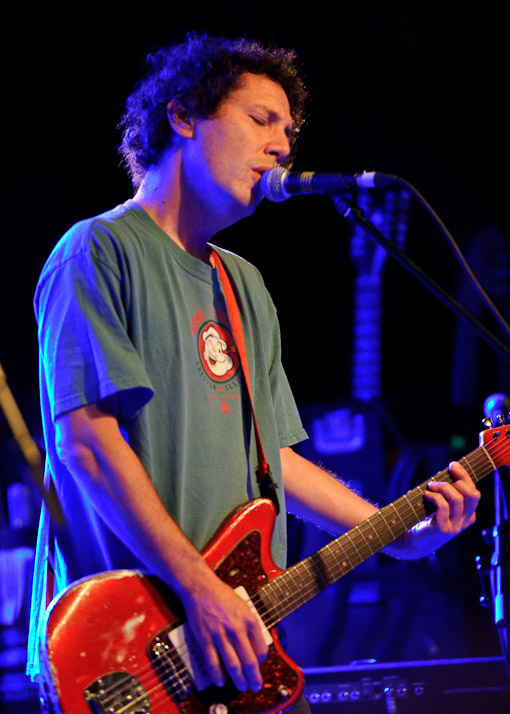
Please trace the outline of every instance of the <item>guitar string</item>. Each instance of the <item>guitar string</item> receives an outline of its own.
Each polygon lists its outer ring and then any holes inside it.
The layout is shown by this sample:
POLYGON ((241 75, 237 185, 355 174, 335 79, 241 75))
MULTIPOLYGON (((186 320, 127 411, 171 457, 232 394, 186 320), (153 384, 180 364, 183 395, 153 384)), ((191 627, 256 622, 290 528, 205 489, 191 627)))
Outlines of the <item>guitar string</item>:
MULTIPOLYGON (((161 694, 166 696, 166 690, 161 688, 160 686, 160 682, 162 681, 164 683, 162 684, 167 684, 173 680, 173 682, 172 686, 173 686, 180 681, 181 681, 181 687, 183 683, 184 684, 182 681, 183 677, 179 675, 182 675, 185 671, 186 673, 186 668, 182 667, 180 670, 176 668, 175 669, 175 673, 170 676, 165 680, 161 680, 162 679, 157 677, 157 673, 154 673, 154 672, 150 664, 147 667, 148 670, 152 670, 152 674, 156 679, 157 684, 155 688, 150 690, 141 696, 140 699, 142 700, 156 689, 156 687, 159 687, 161 694)), ((446 476, 450 476, 448 470, 443 470, 445 471, 441 472, 427 481, 433 480, 440 481, 444 481, 444 477, 446 476)), ((411 493, 416 496, 418 493, 422 493, 422 489, 426 488, 426 484, 422 484, 414 489, 411 493)), ((411 503, 410 503, 414 518, 419 517, 417 516, 422 514, 417 514, 414 508, 411 503)), ((475 478, 473 479, 475 483, 482 478, 483 478, 483 475, 479 476, 475 474, 475 478)), ((402 498, 397 500, 405 499, 407 503, 409 500, 408 496, 411 494, 405 494, 402 498)), ((256 600, 260 600, 259 596, 258 598, 259 593, 255 593, 254 597, 251 599, 256 600)), ((161 658, 166 659, 167 662, 172 660, 172 658, 167 656, 165 657, 161 656, 161 658)), ((493 468, 494 464, 491 460, 491 469, 487 471, 486 476, 490 471, 494 470, 493 468)), ((267 605, 264 601, 262 604, 264 608, 264 609, 268 610, 267 605)), ((132 701, 127 704, 128 707, 133 706, 134 702, 132 701)), ((278 581, 278 585, 280 588, 280 583, 279 581, 283 578, 279 577, 277 580, 278 581)), ((371 551, 373 550, 369 548, 369 553, 372 554, 377 551, 371 551)), ((286 575, 290 571, 285 571, 282 575, 282 576, 286 575)), ((295 569, 295 572, 298 572, 300 576, 302 575, 299 571, 295 569)), ((354 528, 360 528, 358 527, 364 524, 358 524, 360 525, 354 528)), ((267 623, 269 627, 273 626, 269 623, 267 623)), ((487 460, 482 458, 481 462, 487 460)), ((340 573, 344 572, 341 568, 340 573)), ((472 463, 470 464, 465 463, 467 464, 465 465, 472 465, 472 463)), ((396 507, 392 505, 394 504, 388 504, 391 506, 396 507)), ((358 549, 353 549, 353 554, 355 550, 358 551, 356 550, 358 549)), ((272 581, 271 584, 275 583, 275 581, 272 581)), ((335 561, 336 560, 336 556, 334 556, 335 561)), ((405 526, 404 522, 401 523, 405 526)), ((119 713, 120 714, 120 712, 123 710, 119 710, 119 713)), ((390 532, 393 534, 390 528, 390 532)), ((293 579, 287 577, 287 579, 293 579)), ((291 594, 288 591, 287 594, 291 594)), ((189 684, 187 685, 183 685, 185 686, 189 686, 189 684)), ((124 706, 123 709, 127 709, 124 706)), ((357 553, 359 556, 359 551, 357 553)), ((304 581, 301 582, 306 582, 306 580, 304 581)), ((174 666, 175 667, 175 662, 174 664, 173 662, 174 666)), ((474 460, 473 458, 472 461, 474 460)), ((133 676, 132 674, 131 677, 133 676)))
MULTIPOLYGON (((421 514, 417 513, 409 497, 422 496, 430 481, 445 482, 445 476, 447 481, 455 481, 446 468, 395 501, 382 509, 372 516, 345 533, 336 541, 326 545, 321 551, 329 551, 334 544, 341 549, 344 556, 344 562, 339 564, 335 553, 331 553, 334 565, 339 566, 334 576, 335 580, 345 574, 345 561, 347 560, 350 568, 356 567, 351 563, 347 548, 343 548, 338 541, 348 535, 347 541, 351 546, 351 555, 357 555, 361 562, 385 546, 380 538, 381 548, 371 549, 362 531, 362 527, 371 526, 378 537, 378 532, 371 522, 376 517, 384 510, 390 508, 396 509, 395 503, 409 504, 415 524, 421 520, 421 514), (353 530, 360 531, 367 547, 368 555, 361 555, 359 550, 353 542, 350 534, 353 530)), ((138 698, 142 700, 157 689, 161 684, 165 685, 170 683, 174 686, 189 686, 189 674, 186 668, 182 663, 182 658, 179 657, 179 666, 168 653, 157 656, 137 672, 131 673, 124 678, 105 690, 105 694, 110 692, 112 696, 116 696, 133 677, 139 678, 148 671, 156 680, 156 685, 138 698), (163 660, 174 667, 174 672, 164 680, 154 670, 154 660, 163 660), (188 678, 188 683, 185 682, 186 674, 188 678)), ((282 618, 281 613, 285 611, 286 607, 282 607, 274 601, 269 606, 263 596, 262 592, 270 586, 281 590, 281 583, 283 579, 293 582, 295 573, 299 574, 302 584, 319 592, 316 582, 316 578, 310 577, 307 584, 308 571, 302 573, 304 562, 311 562, 312 556, 310 557, 290 568, 278 576, 252 596, 252 601, 258 601, 260 608, 265 610, 266 618, 261 616, 265 624, 269 629, 277 624, 282 618), (278 616, 272 622, 271 616, 278 616)), ((472 480, 476 483, 494 470, 495 463, 486 451, 491 447, 492 455, 498 460, 498 453, 509 449, 509 444, 500 444, 491 444, 483 445, 458 461, 469 471, 474 467, 484 464, 486 469, 488 460, 490 467, 481 475, 475 473, 471 475, 472 480), (479 463, 474 464, 475 460, 479 463)), ((411 526, 407 526, 405 521, 398 514, 405 533, 411 526)), ((394 534, 385 519, 382 519, 393 538, 394 534)), ((292 594, 288 589, 284 594, 288 597, 292 594)), ((167 694, 163 686, 161 694, 167 694)), ((133 706, 135 702, 131 701, 127 706, 133 706)), ((329 584, 325 579, 324 587, 329 584)), ((302 601, 306 602, 308 598, 304 597, 302 601)), ((179 648, 174 648, 177 654, 179 648)), ((333 566, 329 566, 331 571, 333 566)), ((117 712, 122 712, 122 709, 117 712)))
MULTIPOLYGON (((155 696, 164 696, 168 696, 165 690, 161 688, 159 681, 157 681, 154 689, 149 689, 145 694, 141 695, 140 700, 143 700, 146 696, 152 697, 152 701, 155 702, 155 696)), ((170 683, 174 686, 182 679, 177 671, 175 675, 173 674, 163 680, 163 684, 170 683)), ((130 702, 127 707, 123 708, 125 710, 134 704, 130 702)))
MULTIPOLYGON (((358 556, 357 560, 362 561, 367 553, 370 555, 376 552, 378 548, 373 548, 369 545, 369 541, 366 536, 363 529, 367 530, 367 527, 371 528, 377 536, 382 547, 384 547, 384 543, 379 536, 378 530, 374 527, 373 520, 368 519, 366 522, 355 527, 362 537, 367 547, 364 550, 362 544, 360 549, 365 551, 362 558, 359 557, 359 552, 355 554, 351 547, 350 551, 347 543, 343 553, 348 563, 342 563, 341 570, 345 570, 347 564, 352 568, 351 555, 358 556)), ((414 523, 418 522, 427 514, 423 513, 418 513, 409 494, 405 494, 401 499, 401 505, 404 501, 409 507, 407 514, 402 509, 399 513, 395 505, 389 505, 399 517, 399 519, 404 527, 404 532, 414 523), (412 522, 408 521, 408 514, 412 513, 412 522), (403 513, 404 523, 400 514, 403 513)), ((399 532, 395 533, 389 526, 387 520, 383 519, 383 524, 389 531, 392 539, 399 536, 399 532)), ((443 481, 448 472, 446 470, 435 477, 436 481, 443 481)), ((414 495, 422 496, 427 484, 423 484, 414 495)), ((345 538, 352 540, 351 534, 348 531, 345 538)), ((331 550, 332 545, 328 543, 327 549, 331 550)), ((355 551, 360 551, 357 547, 355 551)), ((296 571, 299 575, 301 571, 296 571)), ((315 590, 320 589, 315 586, 315 590)), ((333 554, 334 558, 337 555, 333 554)))
MULTIPOLYGON (((340 546, 339 550, 341 550, 347 562, 342 562, 338 571, 337 574, 343 575, 347 566, 352 567, 351 556, 356 555, 351 548, 349 553, 348 542, 345 548, 341 548, 341 542, 340 544, 333 542, 333 545, 340 546)), ((418 514, 408 493, 403 498, 405 502, 405 505, 409 505, 408 511, 413 514, 413 523, 420 522, 422 514, 418 514)), ((372 527, 374 522, 369 520, 357 528, 362 533, 364 533, 362 529, 368 526, 372 527)), ((422 486, 423 487, 413 494, 416 498, 419 492, 420 496, 426 488, 422 486)), ((445 472, 436 477, 436 481, 444 480, 445 472)), ((285 605, 284 605, 279 608, 279 615, 281 615, 284 610, 289 608, 285 605)), ((368 548, 368 556, 376 552, 376 549, 368 548)), ((392 538, 397 537, 400 534, 390 530, 392 538)), ((411 523, 406 522, 405 527, 403 532, 407 531, 411 523)), ((388 522, 383 520, 383 524, 388 528, 388 522)), ((327 547, 329 551, 333 547, 330 543, 327 547)), ((336 554, 333 552, 333 559, 336 560, 336 554)), ((407 522, 407 513, 404 516, 407 522)), ((377 533, 377 528, 373 530, 377 533)), ((378 518, 377 513, 374 517, 378 518)), ((394 505, 392 509, 396 509, 394 505)), ((382 518, 382 514, 378 517, 382 518)))
MULTIPOLYGON (((438 472, 440 473, 428 480, 434 480, 439 481, 444 480, 444 475, 449 476, 449 474, 448 470, 444 470, 443 472, 438 472)), ((406 494, 400 499, 405 499, 409 504, 413 513, 414 518, 419 517, 417 516, 422 514, 417 514, 414 508, 408 498, 410 494, 406 494)), ((301 572, 302 568, 296 569, 298 568, 294 568, 294 572, 292 574, 296 573, 300 576, 301 580, 301 582, 306 584, 306 579, 303 579, 303 576, 301 572)), ((416 494, 421 491, 424 485, 421 485, 417 487, 410 493, 416 494)), ((176 673, 177 677, 185 671, 185 667, 179 671, 180 670, 176 669, 176 673)), ((267 604, 264 600, 261 604, 266 611, 268 610, 267 604)), ((276 582, 279 588, 280 589, 281 589, 279 581, 283 578, 280 576, 276 582)), ((374 554, 372 553, 378 552, 369 548, 368 550, 369 554, 374 554)), ((255 599, 260 600, 260 597, 258 597, 258 593, 255 593, 255 596, 251 599, 255 599)), ((356 530, 361 530, 361 528, 360 527, 364 524, 360 524, 354 528, 358 529, 356 530)), ((283 576, 284 576, 289 573, 289 571, 285 571, 282 575, 283 576)), ((270 627, 272 626, 269 620, 266 626, 270 627)), ((475 483, 480 478, 475 475, 475 483)), ((293 580, 293 578, 287 576, 286 580, 287 579, 293 580)), ((343 572, 343 568, 341 568, 339 572, 342 574, 343 572)), ((336 555, 333 554, 333 557, 336 562, 336 555)), ((289 595, 291 594, 288 590, 285 594, 289 595)), ((274 604, 273 602, 273 607, 269 609, 275 610, 274 604)), ((356 547, 357 554, 359 557, 359 552, 357 548, 356 547)), ((275 580, 274 579, 271 583, 271 584, 275 584, 275 580)), ((147 668, 147 669, 151 669, 150 664, 147 668)), ((281 608, 276 607, 276 610, 280 609, 281 611, 281 608)), ((491 467, 495 465, 491 462, 491 467)), ((483 457, 480 461, 484 461, 483 457)), ((478 457, 478 455, 482 456, 482 454, 477 454, 478 457)), ((393 506, 393 503, 388 505, 393 506)), ((363 537, 366 543, 366 540, 363 535, 363 537)), ((315 581, 314 580, 313 578, 311 582, 315 581)), ((276 623, 278 621, 275 621, 275 625, 276 623)), ((278 613, 279 615, 282 613, 278 613)), ((375 532, 377 533, 376 529, 375 532)), ((493 468, 490 469, 493 470, 493 468)), ((403 525, 405 525, 404 522, 403 525)), ((317 589, 316 586, 315 589, 317 589)), ((470 465, 472 464, 467 464, 470 465)), ((391 528, 390 531, 391 533, 391 528)), ((354 554, 354 549, 353 552, 354 554)), ((174 665, 175 667, 175 662, 174 665)))
MULTIPOLYGON (((400 502, 401 508, 400 513, 406 521, 402 523, 405 529, 401 532, 406 532, 413 524, 419 522, 427 514, 417 512, 415 507, 418 503, 413 504, 413 497, 415 501, 418 496, 421 498, 427 487, 428 482, 432 480, 439 481, 445 481, 445 476, 447 481, 453 482, 453 478, 449 473, 447 469, 443 470, 430 479, 398 499, 394 504, 389 504, 390 508, 396 509, 395 504, 400 502), (408 522, 408 517, 412 514, 412 522, 408 522), (409 506, 408 510, 405 506, 409 506)), ((480 476, 475 475, 473 479, 475 483, 493 470, 496 465, 490 456, 485 453, 484 447, 480 447, 469 456, 469 460, 461 459, 469 472, 471 466, 477 468, 480 464, 484 464, 486 469, 485 473, 480 476), (487 461, 491 462, 489 468, 487 461)), ((334 541, 323 549, 324 554, 334 546, 339 547, 345 557, 339 568, 335 574, 341 576, 350 570, 345 568, 348 566, 352 569, 352 564, 350 557, 355 555, 354 551, 349 552, 348 546, 342 549, 341 543, 334 541)), ((371 527, 379 537, 377 530, 373 525, 373 519, 384 516, 380 510, 377 514, 355 527, 364 537, 363 528, 371 527)), ((499 451, 502 453, 510 447, 504 444, 496 446, 489 444, 492 448, 493 455, 497 460, 499 451)), ((273 609, 277 610, 279 617, 285 610, 289 610, 288 605, 279 606, 273 603, 273 609)), ((389 526, 387 521, 383 518, 383 525, 387 527, 393 539, 399 536, 400 532, 396 534, 389 526)), ((376 552, 380 549, 368 547, 365 553, 368 557, 376 552)), ((348 535, 348 540, 352 540, 349 532, 339 538, 341 539, 348 535)), ((333 551, 333 560, 336 561, 336 555, 333 551)), ((313 590, 320 590, 315 584, 313 590)), ((366 538, 364 538, 366 545, 368 545, 366 538)), ((384 548, 383 542, 379 539, 384 548)), ((290 573, 286 571, 289 577, 290 573)))
MULTIPOLYGON (((428 481, 433 480, 438 481, 453 480, 448 471, 446 469, 430 479, 425 483, 415 488, 412 492, 401 497, 397 502, 400 502, 400 505, 409 505, 412 512, 413 522, 417 523, 421 519, 422 513, 418 513, 414 507, 410 496, 422 496, 424 491, 426 488, 428 481)), ((281 591, 281 583, 284 579, 288 580, 295 581, 295 577, 289 577, 297 573, 301 580, 301 582, 307 585, 306 577, 303 579, 302 568, 294 568, 293 572, 285 571, 279 579, 275 582, 281 591)), ((347 532, 348 543, 351 547, 351 554, 356 555, 358 559, 364 560, 364 553, 362 557, 349 532, 347 532)), ((478 452, 475 458, 481 457, 478 459, 481 463, 489 459, 491 468, 486 472, 489 473, 494 470, 494 463, 488 454, 484 453, 478 452)), ((401 518, 400 513, 395 504, 389 504, 389 508, 392 508, 397 515, 405 531, 408 530, 409 524, 401 518)), ((184 668, 180 670, 176 670, 176 676, 171 676, 163 683, 166 683, 180 679, 179 674, 182 674, 186 670, 184 668)), ((360 532, 366 545, 369 545, 362 531, 363 524, 360 524, 354 528, 360 532)), ((388 529, 392 538, 396 536, 393 530, 388 526, 387 521, 383 518, 383 523, 388 529)), ((473 465, 474 459, 471 459, 471 461, 465 460, 465 465, 469 472, 471 466, 473 465)), ((277 612, 280 620, 281 618, 281 608, 275 607, 273 602, 272 610, 277 612)), ((368 547, 368 554, 371 555, 378 551, 368 547)), ((266 611, 268 610, 267 603, 263 601, 260 603, 266 611)), ((480 477, 475 473, 473 479, 476 484, 480 477)), ((344 552, 349 562, 349 566, 352 567, 352 563, 348 554, 344 552)), ((252 599, 255 600, 261 600, 257 592, 252 599)), ((345 567, 341 567, 338 573, 342 575, 345 567)), ((284 594, 288 596, 290 595, 290 591, 286 590, 284 594)), ((333 559, 336 563, 336 556, 333 552, 333 559)), ((374 532, 378 535, 377 529, 374 527, 374 532)), ((270 621, 268 621, 268 626, 271 627, 270 621)), ((384 547, 383 542, 379 539, 383 547, 384 547)), ((330 544, 328 544, 327 549, 330 549, 330 544)), ((317 586, 315 585, 314 589, 317 590, 317 586)), ((165 694, 164 689, 161 694, 165 694)), ((134 703, 131 702, 129 706, 130 706, 134 703)), ((397 531, 401 531, 400 527, 397 531)), ((170 658, 166 657, 167 661, 170 658)), ((349 550, 346 548, 342 550, 349 550)), ((372 526, 372 523, 368 524, 372 526)))

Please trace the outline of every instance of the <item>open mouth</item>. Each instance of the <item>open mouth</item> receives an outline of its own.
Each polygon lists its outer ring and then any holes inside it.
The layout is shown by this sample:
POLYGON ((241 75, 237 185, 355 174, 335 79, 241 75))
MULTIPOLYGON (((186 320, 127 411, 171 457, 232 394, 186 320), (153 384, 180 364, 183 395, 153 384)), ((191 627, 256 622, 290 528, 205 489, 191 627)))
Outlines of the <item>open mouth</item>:
POLYGON ((271 170, 272 167, 265 166, 263 167, 257 167, 251 170, 253 171, 261 177, 266 171, 271 170))

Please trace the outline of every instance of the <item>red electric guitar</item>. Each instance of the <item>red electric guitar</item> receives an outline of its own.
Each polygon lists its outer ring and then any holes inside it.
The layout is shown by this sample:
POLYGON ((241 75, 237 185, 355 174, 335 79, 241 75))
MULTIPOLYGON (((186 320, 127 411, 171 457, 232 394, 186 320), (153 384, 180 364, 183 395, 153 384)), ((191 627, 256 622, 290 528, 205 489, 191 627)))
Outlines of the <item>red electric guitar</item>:
MULTIPOLYGON (((426 516, 423 494, 428 482, 424 482, 309 557, 284 571, 276 567, 270 556, 270 544, 275 515, 271 500, 258 499, 238 509, 225 521, 204 553, 205 558, 221 579, 247 598, 260 617, 262 627, 270 641, 268 657, 261 667, 264 683, 260 691, 239 692, 231 684, 219 689, 211 685, 201 664, 199 650, 183 619, 183 611, 176 597, 158 581, 131 570, 114 571, 86 578, 73 584, 59 595, 48 608, 41 651, 43 685, 48 710, 64 714, 252 714, 283 712, 294 704, 303 691, 304 680, 301 670, 284 652, 278 640, 276 625, 286 616, 401 535, 426 516)), ((481 433, 479 447, 460 460, 475 483, 499 467, 510 464, 510 426, 501 425, 481 433)), ((447 469, 432 477, 437 481, 453 481, 447 469)))

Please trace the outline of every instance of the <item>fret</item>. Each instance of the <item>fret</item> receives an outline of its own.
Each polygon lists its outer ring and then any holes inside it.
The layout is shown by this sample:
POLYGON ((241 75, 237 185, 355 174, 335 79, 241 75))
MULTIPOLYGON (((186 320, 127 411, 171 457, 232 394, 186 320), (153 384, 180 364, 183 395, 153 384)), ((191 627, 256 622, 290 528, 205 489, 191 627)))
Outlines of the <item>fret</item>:
MULTIPOLYGON (((382 548, 387 544, 381 538, 374 524, 373 523, 373 519, 377 516, 379 515, 379 511, 378 513, 366 520, 365 523, 368 527, 369 525, 379 540, 380 546, 382 548)), ((376 550, 373 552, 377 552, 377 548, 376 550)))
POLYGON ((414 509, 419 508, 419 504, 423 503, 423 493, 427 490, 428 486, 428 482, 433 479, 429 479, 428 481, 417 486, 403 495, 400 499, 408 499, 414 503, 414 509))
POLYGON ((344 536, 354 548, 356 552, 356 554, 359 560, 359 563, 363 562, 365 559, 360 553, 356 545, 355 540, 351 537, 350 532, 351 531, 347 531, 344 535, 344 536))
POLYGON ((282 580, 286 571, 284 573, 263 587, 260 592, 264 595, 269 595, 270 601, 270 605, 266 608, 271 616, 270 619, 275 622, 279 622, 284 616, 282 613, 288 595, 282 587, 282 580))
POLYGON ((281 576, 280 580, 284 581, 287 600, 298 603, 306 601, 302 588, 297 585, 295 576, 296 568, 289 568, 281 576))
POLYGON ((443 469, 426 482, 420 485, 425 489, 429 481, 443 482, 447 482, 452 483, 454 480, 450 473, 448 469, 443 469))
POLYGON ((342 544, 346 538, 346 534, 344 534, 334 541, 324 546, 323 550, 327 550, 333 559, 338 575, 334 574, 335 579, 337 579, 357 566, 355 566, 347 554, 342 544), (344 556, 339 560, 338 555, 344 556))
MULTIPOLYGON (((300 605, 313 597, 400 536, 426 516, 426 504, 423 497, 430 481, 451 483, 455 481, 448 469, 444 469, 351 529, 307 558, 293 566, 262 587, 256 598, 257 608, 266 626, 273 626, 300 605)), ((460 460, 475 483, 498 467, 496 461, 508 464, 510 433, 507 426, 504 445, 498 431, 494 438, 498 440, 498 450, 493 450, 494 442, 478 448, 460 460)))
POLYGON ((316 594, 313 588, 307 587, 305 591, 296 575, 296 568, 288 571, 291 586, 290 590, 291 594, 288 599, 292 605, 292 609, 305 603, 305 602, 316 594))
MULTIPOLYGON (((291 567, 291 569, 298 577, 301 584, 299 591, 300 597, 306 601, 315 596, 324 588, 316 582, 315 572, 308 561, 308 559, 291 567)), ((298 586, 297 581, 295 586, 298 586)))
POLYGON ((330 548, 335 545, 335 549, 340 551, 342 556, 342 560, 338 561, 338 559, 335 555, 335 559, 337 563, 341 567, 343 572, 348 572, 356 567, 351 560, 348 553, 345 548, 343 544, 347 539, 347 532, 334 541, 325 547, 330 548))
POLYGON ((332 546, 336 545, 336 542, 325 544, 313 557, 313 561, 315 564, 315 556, 318 556, 317 560, 320 564, 320 569, 318 574, 321 576, 321 583, 322 589, 324 589, 337 579, 338 563, 334 549, 332 546))
POLYGON ((279 618, 275 616, 275 608, 277 609, 278 605, 273 596, 272 590, 271 586, 276 585, 277 579, 262 587, 252 598, 252 600, 264 624, 268 628, 279 622, 279 618))
POLYGON ((274 585, 278 593, 273 593, 278 599, 273 599, 272 614, 276 622, 280 621, 290 613, 313 597, 317 593, 309 592, 304 593, 295 587, 290 587, 295 583, 291 573, 291 569, 289 569, 263 588, 264 590, 274 585))
POLYGON ((378 550, 373 548, 370 539, 373 537, 372 534, 368 535, 368 541, 363 531, 363 526, 368 524, 367 520, 365 523, 362 523, 355 526, 354 530, 360 534, 364 541, 370 553, 370 554, 374 554, 378 550))
POLYGON ((466 470, 469 474, 473 482, 476 482, 476 474, 472 471, 470 463, 464 459, 464 463, 462 464, 466 470))
MULTIPOLYGON (((480 448, 480 449, 485 455, 491 466, 492 471, 497 469, 497 467, 489 453, 487 449, 483 444, 480 448)), ((478 479, 476 476, 472 476, 474 482, 476 483, 478 479)), ((466 463, 467 465, 467 459, 463 459, 466 463)), ((467 471, 467 466, 465 466, 465 467, 467 471)))
POLYGON ((419 491, 416 495, 420 500, 413 506, 413 492, 406 494, 399 499, 398 500, 396 509, 401 517, 407 531, 410 528, 414 525, 426 515, 422 500, 423 496, 423 492, 419 491))
POLYGON ((405 501, 405 502, 409 504, 413 513, 414 523, 418 523, 422 518, 422 517, 417 511, 413 505, 412 498, 411 499, 407 493, 405 493, 402 497, 405 501))
POLYGON ((394 530, 391 527, 392 522, 396 526, 396 520, 390 521, 386 518, 386 514, 388 510, 388 505, 375 514, 372 518, 375 520, 377 516, 389 533, 390 537, 388 538, 382 539, 383 544, 386 545, 402 534, 399 532, 395 534, 394 530))
POLYGON ((302 591, 314 591, 314 594, 318 594, 319 590, 311 575, 307 566, 306 561, 303 561, 289 568, 300 577, 302 584, 302 591))
POLYGON ((407 525, 401 516, 400 511, 396 506, 396 502, 389 504, 388 508, 391 508, 396 515, 397 515, 400 522, 405 532, 406 529, 407 531, 407 525))
MULTIPOLYGON (((321 581, 320 586, 321 591, 328 587, 331 583, 335 581, 335 578, 329 578, 328 575, 331 574, 331 569, 328 569, 325 557, 326 552, 331 549, 331 545, 336 545, 337 541, 333 541, 333 543, 326 545, 310 557, 310 559, 315 568, 316 575, 319 576, 321 581)), ((337 563, 336 558, 335 559, 335 563, 337 563)), ((315 579, 316 583, 317 579, 315 579)))

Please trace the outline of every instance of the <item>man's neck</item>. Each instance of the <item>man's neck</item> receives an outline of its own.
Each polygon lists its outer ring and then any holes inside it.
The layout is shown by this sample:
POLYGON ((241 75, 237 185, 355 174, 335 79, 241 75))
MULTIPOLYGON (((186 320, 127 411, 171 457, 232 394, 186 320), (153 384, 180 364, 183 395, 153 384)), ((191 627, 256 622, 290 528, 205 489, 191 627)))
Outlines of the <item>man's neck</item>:
POLYGON ((212 236, 226 226, 220 225, 210 216, 206 216, 201 203, 194 193, 185 187, 179 162, 170 159, 158 166, 149 169, 134 197, 135 202, 142 206, 155 222, 180 248, 206 263, 210 263, 210 251, 208 243, 212 236))

